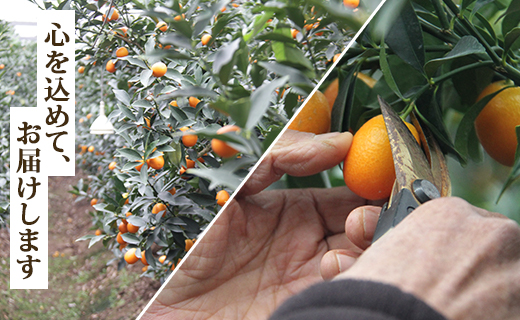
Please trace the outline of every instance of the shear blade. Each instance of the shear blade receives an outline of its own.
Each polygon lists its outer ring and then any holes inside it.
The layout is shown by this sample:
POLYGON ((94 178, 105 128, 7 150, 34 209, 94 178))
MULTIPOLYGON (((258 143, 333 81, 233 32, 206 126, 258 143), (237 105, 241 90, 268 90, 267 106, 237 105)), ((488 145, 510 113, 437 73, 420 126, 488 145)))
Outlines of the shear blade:
POLYGON ((425 179, 429 181, 434 181, 429 163, 423 151, 415 138, 396 112, 379 96, 378 97, 390 142, 393 157, 396 176, 396 181, 400 188, 406 188, 412 190, 412 182, 418 179, 425 179))

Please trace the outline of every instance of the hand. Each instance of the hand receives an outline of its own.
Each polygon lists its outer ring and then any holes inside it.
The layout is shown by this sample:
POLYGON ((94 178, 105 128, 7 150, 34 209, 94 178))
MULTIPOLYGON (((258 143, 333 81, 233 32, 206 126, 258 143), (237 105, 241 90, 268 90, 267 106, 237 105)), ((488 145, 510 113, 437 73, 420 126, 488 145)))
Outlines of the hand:
MULTIPOLYGON (((316 135, 288 130, 262 162, 237 196, 217 219, 207 233, 197 244, 142 319, 265 319, 287 298, 315 283, 322 280, 320 273, 320 261, 328 250, 341 248, 356 257, 362 251, 350 243, 345 235, 345 219, 349 212, 360 205, 366 204, 366 200, 353 195, 346 187, 329 189, 305 189, 262 191, 285 173, 296 176, 311 175, 333 167, 344 160, 353 136, 349 133, 316 135)), ((325 273, 333 273, 330 268, 337 268, 334 263, 325 263, 325 273)))
POLYGON ((430 201, 422 205, 392 230, 370 246, 370 242, 374 233, 380 208, 370 207, 357 209, 349 215, 346 225, 346 232, 352 242, 363 249, 369 247, 349 270, 340 274, 336 279, 351 278, 371 280, 391 284, 417 296, 450 319, 469 319, 473 320, 496 319, 518 319, 520 313, 520 228, 517 223, 499 214, 486 211, 472 206, 459 198, 443 198, 430 201))

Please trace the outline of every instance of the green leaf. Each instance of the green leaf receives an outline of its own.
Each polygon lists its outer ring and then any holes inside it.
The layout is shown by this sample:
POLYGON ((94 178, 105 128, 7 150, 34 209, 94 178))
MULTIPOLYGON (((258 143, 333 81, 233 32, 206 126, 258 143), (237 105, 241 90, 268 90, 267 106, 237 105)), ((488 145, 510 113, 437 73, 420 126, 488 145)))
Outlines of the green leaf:
POLYGON ((361 28, 364 22, 364 19, 359 19, 359 12, 355 12, 345 7, 341 1, 334 1, 312 0, 307 0, 306 3, 314 5, 318 9, 325 11, 330 17, 339 23, 347 26, 351 29, 356 32, 361 28))
MULTIPOLYGON (((453 87, 460 98, 460 100, 464 106, 471 106, 476 100, 480 93, 492 80, 495 73, 493 69, 488 67, 471 69, 456 73, 452 78, 452 83, 448 85, 453 87)), ((469 57, 458 58, 451 63, 450 71, 456 70, 476 62, 476 61, 473 57, 467 56, 469 57)), ((453 106, 460 111, 465 112, 465 109, 461 108, 459 109, 453 106)), ((455 104, 459 105, 460 103, 455 104)))
POLYGON ((195 23, 193 31, 193 35, 195 36, 203 32, 206 27, 210 22, 214 15, 220 12, 220 10, 228 4, 230 0, 222 0, 215 3, 208 8, 202 11, 195 19, 195 23))
POLYGON ((503 18, 504 18, 502 22, 502 34, 506 34, 510 32, 509 31, 518 26, 518 24, 520 21, 520 14, 517 13, 520 11, 520 0, 512 0, 509 5, 505 13, 502 14, 497 20, 497 21, 503 18))
POLYGON ((79 241, 89 240, 97 236, 93 235, 86 235, 84 236, 83 236, 75 240, 76 242, 79 241))
POLYGON ((452 143, 450 136, 444 122, 443 116, 441 112, 441 108, 438 103, 438 90, 428 90, 419 97, 416 101, 416 114, 430 130, 433 134, 444 152, 448 152, 457 158, 462 165, 465 165, 466 161, 460 154, 452 143))
POLYGON ((270 33, 265 33, 255 38, 258 40, 264 41, 267 40, 271 40, 279 42, 287 43, 289 44, 296 45, 299 43, 296 41, 290 36, 285 35, 278 32, 268 32, 270 33))
POLYGON ((133 112, 127 107, 123 105, 119 104, 117 105, 120 110, 123 114, 123 115, 131 120, 136 121, 136 118, 133 112))
POLYGON ((256 87, 259 87, 263 83, 266 78, 267 74, 266 70, 263 68, 257 63, 253 63, 251 66, 250 76, 253 83, 256 87))
POLYGON ((113 91, 117 99, 121 102, 126 106, 130 105, 130 98, 127 92, 123 90, 115 89, 113 89, 113 91))
POLYGON ((126 158, 130 161, 135 161, 142 160, 143 156, 144 155, 140 152, 134 149, 127 148, 123 148, 121 149, 117 149, 118 154, 126 158))
MULTIPOLYGON (((187 86, 182 89, 178 89, 171 93, 163 95, 157 98, 157 101, 171 100, 180 97, 190 97, 188 96, 205 97, 214 98, 219 97, 217 93, 211 90, 205 88, 193 86, 187 86)), ((173 111, 177 108, 172 108, 173 111)))
POLYGON ((191 193, 190 193, 186 196, 200 206, 207 206, 214 205, 216 201, 215 197, 212 196, 207 194, 191 193))
POLYGON ((141 227, 146 225, 146 221, 142 218, 135 215, 132 215, 127 218, 127 220, 128 222, 135 226, 141 227))
POLYGON ((143 70, 140 75, 140 81, 144 87, 146 87, 155 79, 151 76, 153 75, 153 71, 149 69, 145 69, 147 70, 143 70))
POLYGON ((476 1, 477 0, 462 0, 461 11, 463 11, 467 9, 470 5, 476 1))
POLYGON ((145 63, 145 62, 140 59, 131 57, 126 56, 128 57, 124 57, 130 64, 138 66, 145 69, 149 69, 148 68, 145 63))
POLYGON ((356 65, 358 66, 351 68, 346 76, 343 76, 344 72, 341 69, 338 78, 339 83, 338 90, 338 94, 334 102, 332 111, 331 122, 331 132, 341 132, 350 127, 350 120, 351 114, 350 109, 347 105, 347 100, 349 97, 349 93, 354 93, 355 79, 354 73, 358 72, 360 65, 356 65))
POLYGON ((503 60, 505 60, 515 42, 520 38, 520 28, 516 27, 518 28, 514 28, 506 34, 504 42, 504 51, 502 57, 503 60))
POLYGON ((279 126, 273 125, 274 126, 270 126, 269 131, 266 136, 263 142, 262 143, 262 147, 264 151, 265 152, 279 135, 284 128, 283 126, 279 126))
POLYGON ((405 100, 401 93, 396 83, 391 70, 388 63, 385 46, 384 47, 384 43, 382 43, 380 51, 380 56, 379 58, 381 70, 384 76, 385 81, 395 94, 401 98, 401 100, 405 100))
POLYGON ((140 243, 140 239, 135 235, 130 233, 125 233, 121 235, 124 241, 130 244, 134 244, 137 245, 140 243))
POLYGON ((266 97, 270 97, 275 90, 284 86, 289 80, 289 76, 285 76, 268 83, 264 84, 252 93, 251 98, 251 107, 245 128, 250 129, 254 128, 266 112, 266 111, 270 104, 270 100, 266 97))
POLYGON ((155 39, 154 37, 150 36, 145 44, 145 54, 150 54, 154 49, 156 44, 155 39))
POLYGON ((285 95, 284 100, 284 110, 286 111, 287 115, 288 118, 292 118, 292 117, 294 113, 294 109, 298 104, 298 95, 293 92, 289 92, 285 95))
POLYGON ((105 237, 105 235, 98 235, 100 236, 96 236, 92 237, 90 242, 88 246, 88 248, 90 248, 105 237))
POLYGON ((192 45, 191 40, 187 37, 181 34, 175 33, 167 33, 169 34, 159 36, 159 42, 163 44, 164 45, 172 45, 188 49, 192 49, 192 45))
POLYGON ((215 54, 213 65, 213 72, 219 75, 223 83, 227 83, 229 79, 230 74, 234 65, 233 60, 235 53, 240 47, 241 37, 231 42, 222 46, 215 54))
POLYGON ((224 114, 228 115, 235 121, 237 125, 241 127, 245 127, 251 107, 251 99, 248 97, 241 98, 236 100, 228 100, 223 97, 219 97, 217 101, 210 103, 210 106, 224 114))
POLYGON ((182 159, 182 149, 180 144, 174 141, 169 145, 175 150, 171 152, 169 152, 166 154, 168 158, 171 163, 178 167, 179 166, 182 159))
MULTIPOLYGON (((306 57, 304 53, 298 49, 293 47, 286 44, 284 44, 285 46, 285 53, 287 57, 288 58, 282 61, 285 64, 296 67, 299 67, 299 69, 306 69, 310 71, 314 71, 314 68, 310 60, 306 57)), ((313 76, 314 78, 314 73, 313 76)))
POLYGON ((520 126, 516 126, 517 146, 516 152, 515 155, 515 160, 512 168, 508 176, 506 181, 503 186, 496 200, 497 204, 501 197, 504 193, 520 176, 520 126))
POLYGON ((152 105, 149 101, 142 99, 141 99, 133 102, 132 105, 134 107, 150 108, 154 107, 152 105))
POLYGON ((389 29, 387 35, 385 36, 387 45, 391 48, 394 53, 407 63, 420 72, 424 73, 423 67, 425 62, 425 56, 422 30, 417 16, 412 6, 410 1, 406 1, 403 6, 399 15, 389 29))
POLYGON ((289 76, 289 83, 295 86, 299 86, 309 92, 313 89, 315 85, 299 70, 279 63, 273 62, 264 62, 262 61, 257 63, 268 70, 280 76, 289 76))
POLYGON ((244 41, 248 42, 253 38, 261 31, 266 28, 266 22, 273 17, 274 13, 273 11, 266 11, 261 15, 256 16, 255 20, 253 24, 253 29, 244 36, 244 41))
POLYGON ((486 53, 485 48, 481 45, 477 39, 471 36, 465 36, 460 39, 452 50, 442 58, 433 59, 428 62, 425 67, 426 74, 430 77, 434 75, 434 74, 441 65, 448 61, 458 58, 474 54, 486 53))
MULTIPOLYGON (((483 37, 484 36, 488 36, 493 40, 488 43, 492 46, 493 46, 497 44, 497 37, 493 27, 486 18, 481 14, 477 12, 476 11, 475 15, 486 29, 487 33, 482 32, 483 37)), ((491 0, 492 3, 493 0, 491 0)))
POLYGON ((206 179, 211 182, 209 188, 214 190, 218 186, 225 186, 233 189, 233 190, 237 189, 241 182, 241 180, 238 176, 234 175, 232 171, 223 169, 215 169, 202 168, 198 169, 188 169, 187 173, 195 175, 206 179))
POLYGON ((285 7, 285 14, 286 12, 288 18, 296 25, 301 28, 303 28, 305 24, 305 18, 300 7, 292 6, 289 6, 285 7))

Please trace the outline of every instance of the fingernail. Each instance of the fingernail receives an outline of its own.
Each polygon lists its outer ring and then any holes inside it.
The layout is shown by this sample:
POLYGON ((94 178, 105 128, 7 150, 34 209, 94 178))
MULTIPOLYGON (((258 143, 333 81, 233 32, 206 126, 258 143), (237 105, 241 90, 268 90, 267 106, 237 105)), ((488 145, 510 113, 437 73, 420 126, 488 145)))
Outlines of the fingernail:
POLYGON ((350 256, 344 254, 336 253, 335 256, 338 264, 338 268, 340 273, 345 271, 349 269, 356 261, 356 258, 354 258, 350 256))

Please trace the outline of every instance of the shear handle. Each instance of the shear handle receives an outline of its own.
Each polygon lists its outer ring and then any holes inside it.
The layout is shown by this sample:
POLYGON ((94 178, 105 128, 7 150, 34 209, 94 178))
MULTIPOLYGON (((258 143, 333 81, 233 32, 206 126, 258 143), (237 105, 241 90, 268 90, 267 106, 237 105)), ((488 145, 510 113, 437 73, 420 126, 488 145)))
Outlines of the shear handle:
POLYGON ((388 203, 385 204, 382 209, 379 218, 373 238, 372 243, 373 243, 403 220, 407 216, 421 204, 415 199, 415 198, 411 190, 404 188, 394 197, 392 204, 388 208, 388 203))

